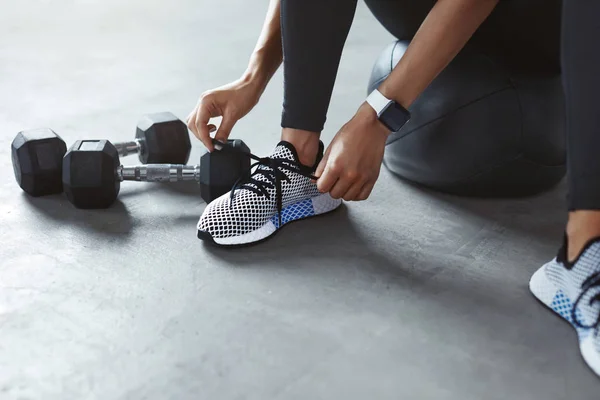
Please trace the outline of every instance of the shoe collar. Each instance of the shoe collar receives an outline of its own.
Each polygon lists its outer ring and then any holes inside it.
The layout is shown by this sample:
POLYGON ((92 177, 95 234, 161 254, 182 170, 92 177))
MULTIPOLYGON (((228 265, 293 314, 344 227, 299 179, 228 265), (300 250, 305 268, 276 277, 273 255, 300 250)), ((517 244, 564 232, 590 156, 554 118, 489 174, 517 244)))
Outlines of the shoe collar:
MULTIPOLYGON (((291 152, 293 157, 293 161, 299 162, 299 157, 296 149, 290 142, 281 140, 276 147, 276 149, 279 147, 285 147, 291 152)), ((314 166, 305 166, 312 169, 312 171, 316 170, 316 169, 323 157, 324 151, 324 145, 322 141, 319 141, 319 147, 316 160, 314 166)))
POLYGON ((563 244, 559 250, 556 258, 558 262, 564 265, 566 269, 570 270, 574 267, 582 256, 589 248, 595 244, 600 242, 600 236, 594 237, 588 240, 582 249, 577 256, 573 261, 568 261, 568 237, 565 231, 563 238, 563 244))

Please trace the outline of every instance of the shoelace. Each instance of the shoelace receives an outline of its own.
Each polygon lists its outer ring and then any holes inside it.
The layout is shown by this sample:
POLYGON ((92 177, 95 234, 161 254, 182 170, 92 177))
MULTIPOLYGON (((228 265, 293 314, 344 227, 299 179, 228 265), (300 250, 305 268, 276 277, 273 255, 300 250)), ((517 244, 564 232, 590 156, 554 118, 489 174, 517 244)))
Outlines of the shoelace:
MULTIPOLYGON (((598 334, 600 331, 600 312, 595 322, 590 325, 587 325, 583 323, 577 318, 576 311, 579 304, 582 299, 590 289, 591 290, 596 287, 600 287, 600 271, 590 276, 583 282, 581 286, 582 292, 577 299, 573 305, 571 312, 571 316, 573 321, 575 325, 581 328, 588 329, 595 329, 595 333, 598 334)), ((595 302, 600 301, 600 291, 593 296, 592 296, 588 302, 590 306, 595 302)))
POLYGON ((281 226, 282 201, 282 181, 290 182, 290 179, 284 170, 302 175, 308 178, 316 180, 317 178, 312 175, 312 169, 297 162, 286 159, 265 157, 259 157, 251 153, 246 152, 233 147, 221 144, 222 147, 231 150, 236 151, 256 161, 250 167, 250 172, 245 175, 239 178, 234 185, 230 193, 230 208, 232 208, 235 198, 235 191, 238 189, 244 189, 252 191, 260 196, 264 196, 270 199, 269 189, 274 187, 276 190, 276 202, 279 226, 281 226), (261 174, 267 180, 259 180, 254 177, 261 174), (254 167, 255 171, 250 173, 254 167), (260 168, 261 165, 266 168, 260 168))

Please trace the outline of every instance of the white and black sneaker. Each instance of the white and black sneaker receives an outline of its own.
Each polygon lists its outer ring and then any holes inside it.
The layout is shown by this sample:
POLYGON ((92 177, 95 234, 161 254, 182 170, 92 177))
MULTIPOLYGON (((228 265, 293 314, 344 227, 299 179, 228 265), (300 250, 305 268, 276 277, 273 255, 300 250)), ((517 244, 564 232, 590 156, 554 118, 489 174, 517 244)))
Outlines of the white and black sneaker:
POLYGON ((565 235, 565 241, 556 258, 543 266, 535 272, 530 281, 530 290, 540 301, 559 315, 572 325, 578 333, 580 351, 585 361, 596 374, 600 376, 600 237, 590 240, 574 262, 569 262, 567 256, 567 241, 565 235))
POLYGON ((310 180, 323 154, 323 144, 320 143, 319 155, 314 166, 308 167, 299 163, 296 150, 290 143, 283 141, 276 146, 274 151, 269 157, 261 158, 251 155, 257 162, 255 171, 237 182, 231 191, 207 205, 197 225, 199 238, 222 246, 232 246, 245 245, 261 241, 273 235, 283 226, 291 222, 327 213, 337 209, 343 201, 334 199, 328 193, 323 194, 318 191, 316 184, 310 180))

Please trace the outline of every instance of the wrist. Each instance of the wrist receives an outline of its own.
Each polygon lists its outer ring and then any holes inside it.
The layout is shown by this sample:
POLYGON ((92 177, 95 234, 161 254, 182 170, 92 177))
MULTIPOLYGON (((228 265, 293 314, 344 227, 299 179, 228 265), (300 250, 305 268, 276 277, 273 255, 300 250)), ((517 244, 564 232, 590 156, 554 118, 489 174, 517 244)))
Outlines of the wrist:
POLYGON ((369 104, 365 101, 359 108, 357 112, 357 117, 366 124, 374 127, 377 131, 388 137, 392 132, 380 121, 376 112, 369 104))
POLYGON ((408 109, 415 99, 415 97, 411 95, 411 90, 401 90, 395 89, 386 79, 378 88, 378 89, 382 95, 389 99, 393 100, 402 106, 406 109, 408 109))
POLYGON ((244 84, 251 86, 262 92, 265 88, 268 82, 268 78, 267 75, 261 67, 251 65, 245 71, 240 79, 244 84))

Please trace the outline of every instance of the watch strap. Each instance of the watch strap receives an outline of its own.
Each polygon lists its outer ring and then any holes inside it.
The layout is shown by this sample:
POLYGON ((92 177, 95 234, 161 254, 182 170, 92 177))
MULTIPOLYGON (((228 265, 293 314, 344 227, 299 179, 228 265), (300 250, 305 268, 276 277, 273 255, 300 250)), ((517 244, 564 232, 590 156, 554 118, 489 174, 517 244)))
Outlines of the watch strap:
POLYGON ((374 89, 371 93, 366 100, 369 105, 375 110, 378 116, 387 108, 392 101, 384 96, 378 89, 374 89))

